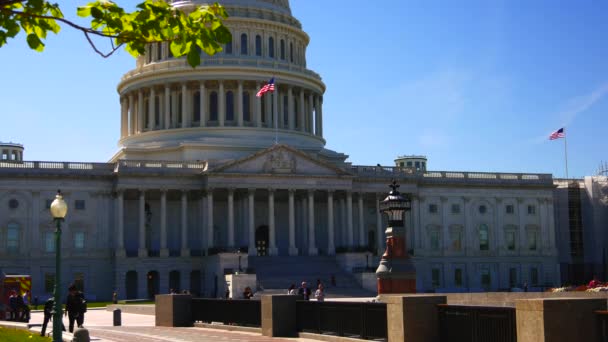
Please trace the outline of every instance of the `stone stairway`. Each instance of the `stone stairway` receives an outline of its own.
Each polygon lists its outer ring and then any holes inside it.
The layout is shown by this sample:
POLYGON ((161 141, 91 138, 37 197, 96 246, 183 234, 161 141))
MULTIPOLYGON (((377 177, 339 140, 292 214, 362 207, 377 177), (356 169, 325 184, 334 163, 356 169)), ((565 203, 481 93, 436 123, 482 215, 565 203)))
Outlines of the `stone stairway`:
POLYGON ((361 287, 352 274, 341 269, 333 256, 285 256, 283 257, 249 257, 249 267, 254 268, 258 281, 258 294, 285 294, 290 285, 295 284, 298 288, 302 281, 306 281, 310 289, 314 292, 316 289, 317 279, 323 283, 327 298, 360 297, 372 297, 377 294, 365 290, 361 287), (335 287, 331 283, 332 275, 335 280, 335 287))

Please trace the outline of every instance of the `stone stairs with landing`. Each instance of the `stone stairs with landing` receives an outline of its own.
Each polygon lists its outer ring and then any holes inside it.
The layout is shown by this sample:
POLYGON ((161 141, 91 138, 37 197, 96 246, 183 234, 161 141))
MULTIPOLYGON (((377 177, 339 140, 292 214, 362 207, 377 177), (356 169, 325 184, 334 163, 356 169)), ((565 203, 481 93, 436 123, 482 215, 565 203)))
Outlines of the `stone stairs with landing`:
POLYGON ((306 281, 312 292, 316 291, 317 279, 323 283, 327 298, 362 297, 372 297, 377 294, 363 289, 355 279, 353 274, 341 269, 333 256, 276 256, 274 257, 249 257, 249 267, 254 268, 258 282, 258 295, 265 294, 286 294, 290 285, 294 284, 299 288, 302 281, 306 281), (332 275, 335 280, 335 287, 332 283, 332 275))

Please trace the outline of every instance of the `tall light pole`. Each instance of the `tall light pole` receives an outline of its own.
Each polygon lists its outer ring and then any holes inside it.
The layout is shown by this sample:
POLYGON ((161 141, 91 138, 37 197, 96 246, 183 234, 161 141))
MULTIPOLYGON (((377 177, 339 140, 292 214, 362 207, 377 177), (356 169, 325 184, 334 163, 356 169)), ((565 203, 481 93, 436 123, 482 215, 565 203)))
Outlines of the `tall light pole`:
POLYGON ((401 293, 415 293, 416 289, 416 273, 413 265, 406 250, 406 240, 404 220, 405 213, 411 209, 411 201, 408 195, 404 196, 397 191, 399 186, 394 179, 390 186, 392 189, 386 198, 380 202, 380 211, 388 216, 388 226, 386 230, 386 250, 381 259, 380 264, 376 272, 378 280, 378 294, 401 293))
POLYGON ((50 210, 52 216, 56 224, 55 238, 56 258, 56 269, 54 293, 55 309, 53 320, 53 342, 62 342, 62 315, 61 292, 61 223, 64 219, 67 213, 68 207, 64 200, 60 190, 58 190, 55 200, 51 203, 50 210))

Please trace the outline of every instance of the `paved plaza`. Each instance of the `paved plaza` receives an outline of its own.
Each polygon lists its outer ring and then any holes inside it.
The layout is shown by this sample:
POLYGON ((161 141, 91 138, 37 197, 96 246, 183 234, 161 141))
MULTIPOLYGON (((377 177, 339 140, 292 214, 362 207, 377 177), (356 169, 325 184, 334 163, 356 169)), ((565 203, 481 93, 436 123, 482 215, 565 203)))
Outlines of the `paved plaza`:
MULTIPOLYGON (((273 341, 279 342, 284 341, 314 341, 300 338, 272 338, 263 336, 259 333, 226 331, 218 329, 200 328, 196 327, 186 328, 155 327, 155 317, 151 315, 143 315, 122 313, 122 326, 113 327, 113 313, 104 309, 90 309, 85 316, 85 327, 89 330, 91 341, 104 342, 117 342, 130 341, 153 342, 163 341, 178 342, 201 341, 250 341, 254 342, 273 341)), ((30 324, 41 324, 33 327, 33 331, 40 332, 43 316, 42 312, 33 312, 30 324)), ((47 334, 52 333, 52 321, 47 328, 47 334)), ((63 321, 67 328, 68 321, 66 316, 63 321)), ((63 335, 69 338, 68 332, 63 335)))

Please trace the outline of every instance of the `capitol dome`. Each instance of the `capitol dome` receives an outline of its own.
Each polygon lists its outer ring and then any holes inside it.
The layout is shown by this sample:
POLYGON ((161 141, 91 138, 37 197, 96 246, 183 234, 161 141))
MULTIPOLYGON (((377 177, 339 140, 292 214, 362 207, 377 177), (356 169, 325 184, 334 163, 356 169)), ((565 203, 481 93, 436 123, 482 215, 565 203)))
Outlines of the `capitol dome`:
MULTIPOLYGON (((299 21, 292 17, 288 0, 225 0, 219 1, 227 10, 230 16, 225 21, 233 36, 232 42, 226 45, 223 51, 213 56, 202 55, 201 66, 192 69, 183 58, 174 58, 166 43, 150 44, 147 54, 138 58, 134 69, 125 74, 118 86, 121 104, 121 137, 119 141, 119 150, 112 159, 159 160, 194 160, 221 161, 243 157, 278 143, 288 145, 325 160, 341 164, 347 156, 326 149, 323 133, 323 95, 326 87, 318 74, 307 68, 306 51, 310 38, 302 29, 299 21), (274 93, 267 93, 261 99, 255 96, 257 91, 274 76, 276 89, 274 93)), ((191 1, 172 1, 176 7, 206 4, 205 0, 191 1)))

